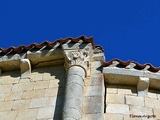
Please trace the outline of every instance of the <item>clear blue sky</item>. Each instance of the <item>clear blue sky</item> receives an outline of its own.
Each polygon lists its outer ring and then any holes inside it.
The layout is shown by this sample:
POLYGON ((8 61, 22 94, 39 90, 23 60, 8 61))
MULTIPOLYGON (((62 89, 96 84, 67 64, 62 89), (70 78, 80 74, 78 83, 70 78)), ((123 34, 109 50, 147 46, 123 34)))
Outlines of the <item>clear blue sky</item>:
POLYGON ((16 47, 23 44, 28 45, 34 42, 40 43, 46 40, 52 41, 56 40, 60 38, 73 37, 77 37, 81 35, 84 35, 88 37, 93 36, 96 44, 102 45, 105 51, 106 61, 108 61, 114 58, 118 58, 124 61, 129 60, 136 61, 140 63, 140 64, 149 63, 153 64, 156 67, 160 66, 160 0, 102 0, 98 1, 84 0, 0 0, 0 47, 5 48, 12 46, 16 47))

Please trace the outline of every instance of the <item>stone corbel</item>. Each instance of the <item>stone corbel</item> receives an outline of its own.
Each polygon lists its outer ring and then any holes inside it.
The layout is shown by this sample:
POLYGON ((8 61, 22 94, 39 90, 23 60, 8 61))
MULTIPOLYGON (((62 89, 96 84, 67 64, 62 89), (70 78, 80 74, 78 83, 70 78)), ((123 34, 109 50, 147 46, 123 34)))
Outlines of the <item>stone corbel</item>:
POLYGON ((138 80, 137 88, 138 96, 142 96, 143 97, 148 96, 149 80, 149 78, 143 77, 139 77, 139 82, 138 80))
POLYGON ((29 59, 21 59, 20 62, 21 78, 22 79, 30 78, 31 74, 31 65, 29 59))
POLYGON ((65 65, 66 69, 70 68, 72 66, 78 66, 82 67, 85 71, 85 76, 90 76, 90 59, 92 55, 90 49, 88 48, 86 49, 70 50, 64 50, 65 56, 65 65))

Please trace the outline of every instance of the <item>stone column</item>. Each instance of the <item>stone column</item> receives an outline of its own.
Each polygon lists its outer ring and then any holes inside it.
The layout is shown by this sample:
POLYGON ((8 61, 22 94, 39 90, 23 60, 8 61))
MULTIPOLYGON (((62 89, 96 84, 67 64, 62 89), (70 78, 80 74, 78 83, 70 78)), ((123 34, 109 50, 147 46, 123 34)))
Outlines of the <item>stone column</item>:
POLYGON ((73 66, 69 68, 68 73, 66 84, 65 102, 64 104, 63 115, 63 119, 66 120, 68 119, 79 120, 81 119, 82 103, 82 98, 84 83, 85 72, 83 68, 79 66, 73 66))
POLYGON ((65 65, 67 72, 66 88, 65 93, 64 105, 63 112, 63 120, 80 120, 82 117, 82 100, 84 84, 85 76, 89 75, 90 66, 89 59, 90 58, 89 53, 87 50, 65 50, 65 65))

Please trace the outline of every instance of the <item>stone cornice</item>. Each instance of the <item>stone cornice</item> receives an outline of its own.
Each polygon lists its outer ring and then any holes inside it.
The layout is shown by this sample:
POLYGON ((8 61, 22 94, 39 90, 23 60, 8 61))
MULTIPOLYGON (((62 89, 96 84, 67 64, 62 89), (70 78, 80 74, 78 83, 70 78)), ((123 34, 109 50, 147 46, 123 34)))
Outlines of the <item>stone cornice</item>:
MULTIPOLYGON (((87 66, 88 57, 86 57, 91 55, 91 49, 94 49, 95 47, 92 38, 87 38, 83 36, 82 36, 75 39, 73 38, 69 38, 62 40, 61 39, 51 43, 47 41, 41 44, 32 44, 28 46, 21 46, 16 48, 12 47, 9 48, 5 50, 0 48, 0 70, 1 68, 2 72, 7 71, 16 70, 20 69, 20 63, 21 59, 28 59, 30 62, 31 68, 34 67, 46 66, 51 65, 55 65, 64 64, 65 62, 65 60, 70 64, 67 65, 71 65, 74 62, 72 61, 68 62, 69 60, 70 59, 64 59, 65 58, 66 58, 66 55, 64 51, 68 50, 73 51, 68 53, 69 56, 67 57, 71 56, 74 57, 75 63, 83 66, 87 66), (80 56, 75 59, 75 54, 78 52, 80 52, 80 56), (80 58, 83 62, 84 63, 80 63, 80 58)), ((90 68, 84 67, 84 69, 88 70, 90 68)))
POLYGON ((137 85, 140 78, 140 77, 144 78, 148 78, 150 80, 149 85, 150 88, 155 89, 160 89, 160 85, 159 87, 160 81, 160 74, 159 72, 155 73, 145 70, 146 69, 142 70, 129 69, 123 68, 119 68, 111 66, 109 67, 103 67, 103 73, 105 77, 105 81, 109 84, 113 84, 130 85, 135 85, 133 86, 137 85))

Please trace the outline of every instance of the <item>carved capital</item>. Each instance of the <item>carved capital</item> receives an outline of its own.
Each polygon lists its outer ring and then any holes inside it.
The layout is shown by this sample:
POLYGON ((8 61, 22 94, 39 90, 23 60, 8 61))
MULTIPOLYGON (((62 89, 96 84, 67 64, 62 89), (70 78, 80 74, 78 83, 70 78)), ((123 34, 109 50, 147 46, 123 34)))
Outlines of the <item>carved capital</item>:
POLYGON ((85 70, 86 74, 86 76, 89 76, 90 74, 90 59, 92 55, 91 50, 88 48, 86 49, 70 50, 64 50, 65 56, 65 66, 67 69, 72 66, 80 66, 85 70))

